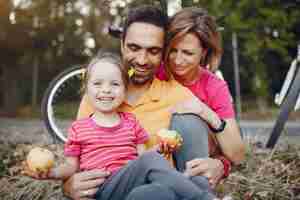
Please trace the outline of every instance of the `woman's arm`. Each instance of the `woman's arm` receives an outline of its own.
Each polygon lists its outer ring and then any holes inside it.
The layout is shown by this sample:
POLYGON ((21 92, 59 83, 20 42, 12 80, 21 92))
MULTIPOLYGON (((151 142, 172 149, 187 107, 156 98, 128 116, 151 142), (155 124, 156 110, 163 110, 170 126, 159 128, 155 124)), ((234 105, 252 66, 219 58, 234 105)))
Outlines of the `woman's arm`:
MULTIPOLYGON (((236 120, 234 119, 225 119, 226 123, 225 129, 221 132, 216 134, 216 137, 219 144, 223 153, 228 159, 235 164, 239 163, 244 159, 245 149, 236 120)), ((196 114, 208 123, 212 127, 216 129, 220 126, 222 122, 216 113, 205 104, 196 97, 192 99, 179 104, 175 107, 171 109, 171 112, 184 113, 192 113, 196 114)))
POLYGON ((222 151, 227 158, 235 164, 239 164, 240 163, 244 160, 245 154, 245 147, 241 137, 240 130, 237 123, 235 119, 231 118, 233 119, 225 119, 226 123, 226 125, 224 131, 216 134, 216 137, 220 147, 221 147, 222 151))

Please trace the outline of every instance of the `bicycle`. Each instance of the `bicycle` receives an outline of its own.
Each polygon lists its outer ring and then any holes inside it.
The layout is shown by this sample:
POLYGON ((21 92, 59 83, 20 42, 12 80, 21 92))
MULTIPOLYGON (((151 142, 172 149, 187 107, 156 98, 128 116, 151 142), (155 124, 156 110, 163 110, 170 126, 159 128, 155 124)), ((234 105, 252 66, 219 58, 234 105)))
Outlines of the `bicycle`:
POLYGON ((290 68, 287 74, 281 90, 280 93, 275 96, 275 102, 276 104, 281 106, 279 115, 278 116, 276 121, 266 145, 267 148, 274 148, 279 138, 290 113, 294 108, 295 111, 300 108, 300 42, 298 45, 298 49, 296 58, 291 62, 290 68))
POLYGON ((69 127, 70 123, 67 119, 76 119, 76 112, 78 108, 81 97, 80 90, 82 83, 83 77, 85 70, 84 66, 79 65, 67 69, 62 72, 55 77, 50 83, 47 89, 44 94, 41 105, 42 117, 46 128, 48 132, 52 135, 54 139, 58 139, 60 141, 65 142, 67 138, 67 133, 66 128, 69 127), (63 109, 68 106, 68 113, 62 113, 67 109, 63 109), (64 92, 67 91, 67 93, 64 92))

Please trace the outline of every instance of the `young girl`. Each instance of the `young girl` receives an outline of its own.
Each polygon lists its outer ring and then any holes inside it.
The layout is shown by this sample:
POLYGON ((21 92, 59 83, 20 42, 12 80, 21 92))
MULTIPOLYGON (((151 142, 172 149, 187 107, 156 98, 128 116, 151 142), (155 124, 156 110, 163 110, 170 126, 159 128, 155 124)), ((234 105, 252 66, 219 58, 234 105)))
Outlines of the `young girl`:
MULTIPOLYGON (((115 200, 130 199, 127 195, 134 188, 147 184, 151 184, 165 188, 166 193, 186 199, 213 199, 214 197, 209 191, 208 185, 201 188, 193 183, 186 177, 172 168, 164 157, 155 151, 151 151, 145 152, 144 145, 148 138, 148 134, 140 125, 132 113, 118 112, 118 108, 122 103, 125 98, 128 81, 128 72, 121 63, 120 58, 110 53, 105 52, 97 55, 88 66, 86 76, 86 86, 85 91, 91 103, 95 108, 95 112, 90 117, 73 122, 69 130, 68 140, 65 145, 65 150, 66 162, 60 166, 50 169, 48 173, 32 175, 36 178, 42 178, 65 179, 69 177, 79 170, 103 169, 111 173, 110 177, 105 181, 96 194, 96 199, 106 200, 107 199, 115 200)), ((156 199, 155 194, 153 196, 143 198, 156 199)))

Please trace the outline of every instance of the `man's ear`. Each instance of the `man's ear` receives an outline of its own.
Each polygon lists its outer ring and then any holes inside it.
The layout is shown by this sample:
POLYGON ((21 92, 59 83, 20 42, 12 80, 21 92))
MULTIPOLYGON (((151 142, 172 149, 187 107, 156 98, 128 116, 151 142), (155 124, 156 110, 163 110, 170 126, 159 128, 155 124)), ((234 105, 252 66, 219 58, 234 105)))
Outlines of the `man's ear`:
POLYGON ((121 38, 120 42, 120 46, 121 54, 124 55, 123 52, 124 54, 124 42, 121 38))

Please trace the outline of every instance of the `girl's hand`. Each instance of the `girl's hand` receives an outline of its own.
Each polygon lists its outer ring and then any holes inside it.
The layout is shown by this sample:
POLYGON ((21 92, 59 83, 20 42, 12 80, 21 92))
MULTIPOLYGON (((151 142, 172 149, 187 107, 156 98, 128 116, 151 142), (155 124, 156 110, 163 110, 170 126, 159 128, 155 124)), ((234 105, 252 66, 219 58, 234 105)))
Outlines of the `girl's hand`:
POLYGON ((23 161, 22 164, 23 169, 22 174, 27 175, 25 176, 29 176, 35 179, 43 180, 52 178, 51 175, 52 173, 50 168, 48 171, 34 171, 30 169, 26 161, 23 161))
POLYGON ((170 145, 165 141, 160 141, 159 144, 159 148, 158 148, 160 153, 165 154, 170 154, 174 152, 177 148, 178 147, 174 145, 170 145))

